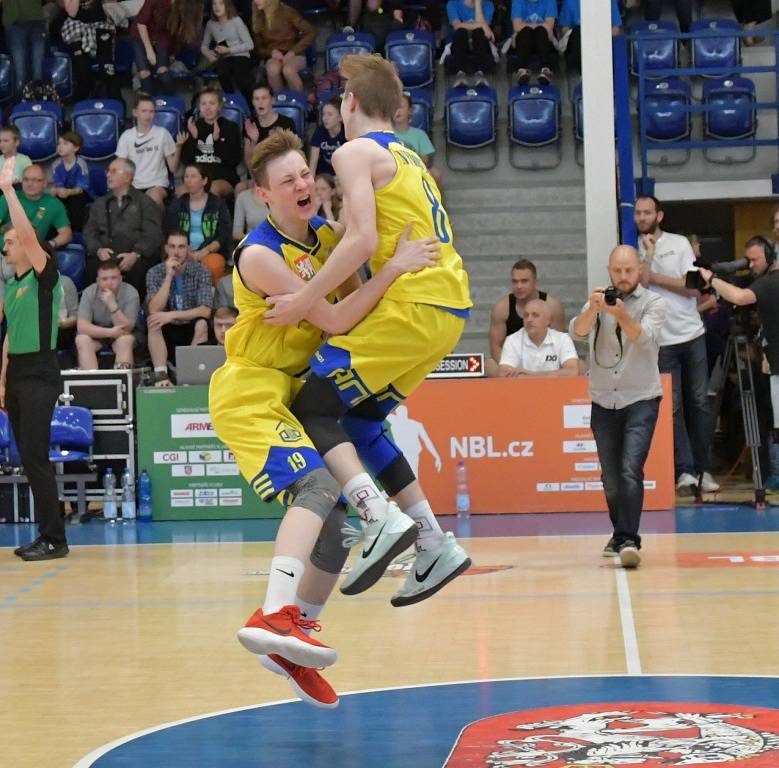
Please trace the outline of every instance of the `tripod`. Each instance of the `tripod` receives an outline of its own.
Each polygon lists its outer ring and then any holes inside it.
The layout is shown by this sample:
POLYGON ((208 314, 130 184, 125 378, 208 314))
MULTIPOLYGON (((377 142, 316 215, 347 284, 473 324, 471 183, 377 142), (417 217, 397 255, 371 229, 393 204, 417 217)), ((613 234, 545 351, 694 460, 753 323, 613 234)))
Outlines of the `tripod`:
POLYGON ((731 329, 722 358, 721 379, 716 391, 714 415, 719 415, 728 374, 733 366, 737 377, 746 447, 750 448, 755 498, 754 502, 757 509, 765 509, 765 490, 759 458, 761 442, 756 403, 753 374, 750 357, 750 343, 746 332, 736 321, 732 324, 731 329))

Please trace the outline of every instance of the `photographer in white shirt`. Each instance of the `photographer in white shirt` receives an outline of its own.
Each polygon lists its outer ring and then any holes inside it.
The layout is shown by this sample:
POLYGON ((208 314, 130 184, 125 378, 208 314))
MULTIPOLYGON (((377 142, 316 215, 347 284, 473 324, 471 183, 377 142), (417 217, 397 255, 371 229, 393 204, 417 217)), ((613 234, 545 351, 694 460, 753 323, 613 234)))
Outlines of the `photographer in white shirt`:
POLYGON ((549 305, 541 299, 535 299, 528 302, 525 307, 523 328, 507 337, 502 348, 498 376, 511 378, 528 375, 545 375, 576 376, 579 371, 578 359, 573 342, 568 334, 551 329, 552 315, 549 305))

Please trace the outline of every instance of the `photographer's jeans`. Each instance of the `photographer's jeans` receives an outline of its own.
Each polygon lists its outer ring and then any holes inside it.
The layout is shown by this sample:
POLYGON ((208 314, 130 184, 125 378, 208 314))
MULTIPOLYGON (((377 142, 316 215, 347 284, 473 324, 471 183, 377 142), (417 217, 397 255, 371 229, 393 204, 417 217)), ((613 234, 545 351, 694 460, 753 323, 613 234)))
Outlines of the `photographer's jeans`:
POLYGON ((712 424, 708 399, 708 363, 705 334, 687 342, 660 347, 658 365, 660 372, 672 374, 675 478, 687 472, 695 476, 710 469, 710 447, 712 424))
POLYGON ((660 397, 649 400, 639 401, 621 409, 606 409, 593 402, 591 414, 591 428, 595 438, 600 463, 603 486, 614 531, 614 539, 617 546, 630 539, 640 548, 641 539, 639 529, 644 496, 644 469, 658 417, 660 397))

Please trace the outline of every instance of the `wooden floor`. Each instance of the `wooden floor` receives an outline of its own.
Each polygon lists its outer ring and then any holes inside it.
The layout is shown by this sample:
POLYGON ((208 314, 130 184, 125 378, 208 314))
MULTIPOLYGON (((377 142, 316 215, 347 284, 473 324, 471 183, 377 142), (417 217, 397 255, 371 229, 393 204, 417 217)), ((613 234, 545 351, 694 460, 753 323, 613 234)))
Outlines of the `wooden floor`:
MULTIPOLYGON (((480 538, 465 542, 477 568, 423 604, 396 610, 388 602, 399 581, 388 577, 362 596, 346 598, 336 593, 323 616, 322 640, 339 650, 339 661, 326 675, 340 692, 425 683, 515 677, 633 674, 704 674, 779 675, 779 532, 732 534, 657 534, 644 537, 644 565, 628 574, 600 555, 604 536, 480 538)), ((139 730, 204 713, 291 698, 286 682, 268 673, 235 641, 235 632, 257 606, 264 591, 271 547, 269 543, 208 542, 112 546, 74 546, 68 559, 51 563, 22 563, 7 548, 0 549, 0 732, 2 736, 1 765, 7 768, 69 768, 96 747, 139 730)))

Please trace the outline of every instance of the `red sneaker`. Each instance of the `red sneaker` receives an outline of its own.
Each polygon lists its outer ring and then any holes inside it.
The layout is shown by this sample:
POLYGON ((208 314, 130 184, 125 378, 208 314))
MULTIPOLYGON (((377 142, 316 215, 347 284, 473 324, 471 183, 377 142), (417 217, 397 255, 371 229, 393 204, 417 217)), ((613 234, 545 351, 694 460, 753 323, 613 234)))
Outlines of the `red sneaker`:
POLYGON ((280 656, 274 654, 269 656, 264 655, 260 656, 260 663, 268 670, 288 679, 291 686, 300 699, 316 707, 325 708, 337 708, 340 699, 334 690, 319 672, 314 669, 300 666, 292 663, 280 656))
POLYGON ((337 659, 336 651, 305 634, 304 629, 319 631, 321 627, 318 622, 301 619, 299 607, 292 605, 282 606, 278 612, 264 616, 260 608, 249 618, 245 627, 239 630, 237 634, 238 639, 245 648, 254 654, 265 655, 276 654, 297 665, 310 668, 330 667, 337 659))

